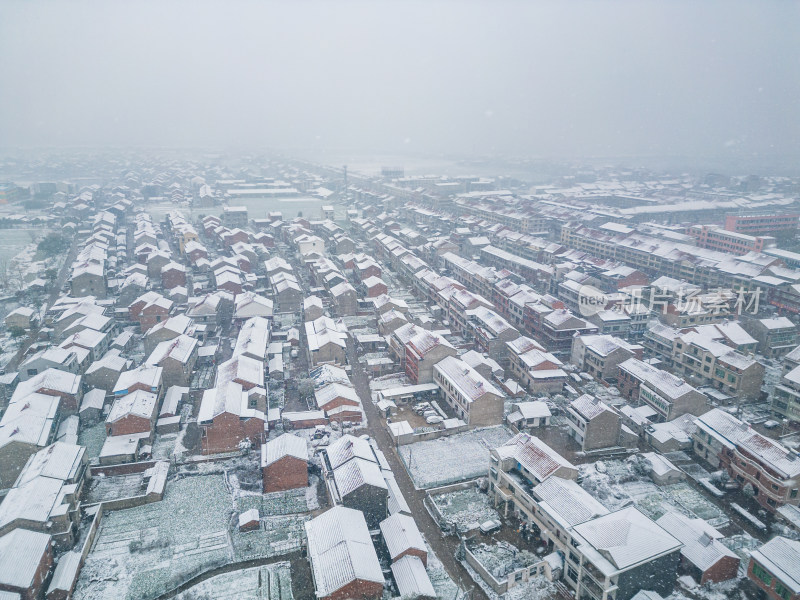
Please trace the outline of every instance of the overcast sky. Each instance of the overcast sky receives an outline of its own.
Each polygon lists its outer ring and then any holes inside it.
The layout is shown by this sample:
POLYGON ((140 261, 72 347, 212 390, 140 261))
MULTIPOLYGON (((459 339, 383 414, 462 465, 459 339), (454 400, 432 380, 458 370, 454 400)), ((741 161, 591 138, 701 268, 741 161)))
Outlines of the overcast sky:
POLYGON ((800 156, 800 3, 781 0, 721 1, 673 0, 513 2, 201 2, 28 2, 5 0, 0 5, 0 146, 187 146, 232 148, 321 149, 385 152, 530 155, 544 157, 617 156, 800 156))

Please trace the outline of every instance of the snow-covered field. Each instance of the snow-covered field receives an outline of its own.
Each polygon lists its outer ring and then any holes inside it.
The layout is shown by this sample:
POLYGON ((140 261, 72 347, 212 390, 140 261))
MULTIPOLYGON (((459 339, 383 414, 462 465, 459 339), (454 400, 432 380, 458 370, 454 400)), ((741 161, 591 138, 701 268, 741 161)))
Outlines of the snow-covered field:
POLYGON ((280 555, 298 548, 306 515, 263 516, 260 530, 243 533, 238 531, 233 492, 221 473, 185 477, 169 482, 163 501, 129 509, 110 512, 102 521, 95 544, 81 573, 74 597, 78 600, 97 600, 111 598, 131 600, 150 600, 170 590, 198 574, 232 562, 280 555))
POLYGON ((200 583, 175 596, 175 600, 241 600, 245 598, 258 598, 264 600, 293 600, 290 567, 289 562, 282 562, 260 567, 246 569, 218 575, 200 583))
POLYGON ((424 489, 475 478, 487 474, 488 470, 490 450, 503 444, 512 437, 512 432, 502 425, 477 429, 447 437, 410 444, 399 447, 399 454, 416 487, 424 489))

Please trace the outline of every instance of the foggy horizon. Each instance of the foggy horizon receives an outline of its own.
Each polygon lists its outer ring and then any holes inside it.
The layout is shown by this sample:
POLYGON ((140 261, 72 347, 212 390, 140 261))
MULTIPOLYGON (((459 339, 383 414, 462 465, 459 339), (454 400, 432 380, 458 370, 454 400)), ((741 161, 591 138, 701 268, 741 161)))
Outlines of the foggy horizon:
POLYGON ((791 164, 800 154, 800 43, 796 38, 799 6, 776 2, 617 2, 385 3, 308 1, 299 3, 153 3, 5 3, 0 9, 0 81, 0 148, 153 148, 264 149, 310 157, 352 153, 368 154, 531 157, 548 160, 595 157, 692 159, 709 166, 728 163, 791 164))

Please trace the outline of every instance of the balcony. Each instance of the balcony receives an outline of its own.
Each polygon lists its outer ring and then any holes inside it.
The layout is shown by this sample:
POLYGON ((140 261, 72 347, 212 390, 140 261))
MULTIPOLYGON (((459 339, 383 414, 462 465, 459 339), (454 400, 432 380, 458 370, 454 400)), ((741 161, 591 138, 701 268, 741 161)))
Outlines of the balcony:
POLYGON ((582 597, 587 597, 597 600, 602 600, 604 590, 595 580, 585 575, 580 579, 583 594, 586 594, 582 597))

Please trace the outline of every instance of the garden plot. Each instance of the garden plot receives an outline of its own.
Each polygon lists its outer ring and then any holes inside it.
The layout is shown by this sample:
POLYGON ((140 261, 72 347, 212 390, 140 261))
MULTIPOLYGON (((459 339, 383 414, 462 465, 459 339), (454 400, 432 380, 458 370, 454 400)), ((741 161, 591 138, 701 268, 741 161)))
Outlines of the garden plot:
POLYGON ((258 509, 260 515, 274 516, 308 512, 306 488, 265 494, 241 493, 236 497, 237 512, 244 512, 254 508, 258 509))
POLYGON ((470 431, 446 437, 406 445, 399 448, 399 454, 417 489, 424 489, 475 478, 486 475, 488 471, 490 450, 502 445, 512 437, 511 432, 503 426, 495 426, 470 431))
POLYGON ((89 555, 80 576, 74 597, 78 600, 90 600, 112 598, 135 600, 153 598, 171 589, 201 572, 231 562, 232 552, 227 533, 233 503, 221 476, 197 476, 169 482, 163 501, 134 508, 111 512, 102 521, 93 550, 89 555))
POLYGON ((146 491, 147 486, 144 482, 144 472, 140 472, 125 475, 109 476, 98 475, 91 478, 86 495, 86 504, 92 504, 98 502, 104 502, 143 495, 146 491))
POLYGON ((461 533, 476 529, 481 523, 493 519, 499 519, 499 515, 493 507, 487 494, 479 492, 477 488, 472 486, 466 489, 430 496, 431 500, 442 516, 449 527, 461 533))
POLYGON ((291 552, 300 548, 304 533, 304 523, 310 519, 310 515, 288 515, 262 518, 259 530, 240 532, 235 522, 231 532, 231 541, 233 546, 234 560, 238 562, 248 560, 273 557, 291 552))
POLYGON ((182 593, 175 596, 175 600, 240 600, 244 598, 258 598, 262 600, 293 600, 290 567, 288 561, 270 565, 236 571, 215 576, 194 586, 182 593))

